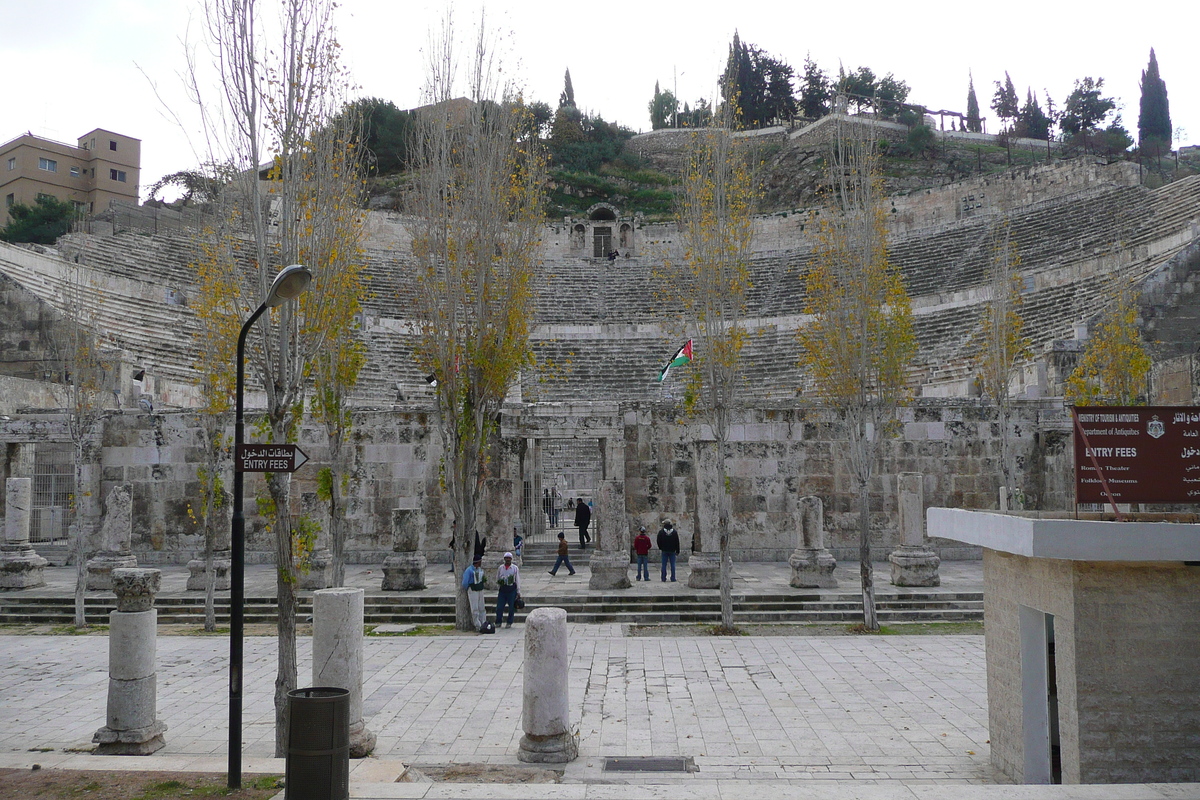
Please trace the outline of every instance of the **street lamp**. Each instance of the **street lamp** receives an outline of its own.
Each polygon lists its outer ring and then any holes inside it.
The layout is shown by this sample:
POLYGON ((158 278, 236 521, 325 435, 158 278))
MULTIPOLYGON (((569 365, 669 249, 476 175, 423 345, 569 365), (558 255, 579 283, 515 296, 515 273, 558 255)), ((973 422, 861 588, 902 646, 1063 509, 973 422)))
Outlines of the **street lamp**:
POLYGON ((265 311, 296 298, 307 289, 312 279, 312 273, 302 265, 294 264, 284 268, 277 274, 265 299, 242 326, 237 342, 236 363, 235 420, 233 491, 233 511, 231 533, 230 665, 229 698, 228 788, 235 789, 241 787, 241 770, 243 671, 245 522, 243 512, 243 474, 237 461, 239 450, 244 440, 244 352, 246 339, 251 328, 265 311))

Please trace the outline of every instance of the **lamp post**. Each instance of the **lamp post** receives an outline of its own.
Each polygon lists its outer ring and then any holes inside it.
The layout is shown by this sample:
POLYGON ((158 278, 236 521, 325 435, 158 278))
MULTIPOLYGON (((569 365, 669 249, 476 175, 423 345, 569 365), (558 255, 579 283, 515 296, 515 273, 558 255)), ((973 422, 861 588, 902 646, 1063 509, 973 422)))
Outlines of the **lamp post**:
POLYGON ((243 472, 236 460, 239 447, 244 443, 244 352, 246 339, 251 328, 266 310, 296 298, 307 289, 312 279, 312 273, 302 265, 294 264, 284 268, 277 274, 265 299, 242 326, 237 342, 236 364, 235 417, 233 492, 233 510, 231 532, 230 668, 229 697, 228 788, 241 788, 244 603, 244 557, 243 472))

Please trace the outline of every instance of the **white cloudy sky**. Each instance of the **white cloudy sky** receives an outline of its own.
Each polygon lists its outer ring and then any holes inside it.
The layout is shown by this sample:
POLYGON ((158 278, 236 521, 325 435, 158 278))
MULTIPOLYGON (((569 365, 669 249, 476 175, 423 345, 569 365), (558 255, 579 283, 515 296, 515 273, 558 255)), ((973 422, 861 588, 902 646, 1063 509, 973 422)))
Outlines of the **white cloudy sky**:
MULTIPOLYGON (((1078 77, 1104 77, 1106 90, 1123 104, 1125 127, 1136 132, 1140 75, 1154 46, 1169 91, 1173 124, 1185 132, 1176 144, 1200 143, 1200 95, 1186 83, 1200 72, 1200 50, 1193 42, 1200 14, 1190 0, 1165 0, 1132 8, 1105 2, 1079 3, 1027 1, 963 3, 862 0, 857 3, 771 1, 717 3, 652 0, 604 2, 552 2, 548 0, 494 0, 486 4, 489 23, 504 33, 508 54, 506 73, 521 81, 526 97, 555 104, 569 66, 579 106, 637 130, 649 129, 647 105, 657 79, 664 89, 677 85, 681 100, 711 97, 733 33, 801 69, 808 52, 827 72, 867 65, 878 74, 892 72, 912 87, 910 100, 930 107, 964 111, 969 69, 986 115, 995 81, 1008 70, 1023 100, 1026 87, 1049 91, 1059 105, 1078 77)), ((28 130, 67 142, 96 126, 143 139, 143 188, 165 173, 196 166, 202 159, 189 143, 196 124, 179 75, 184 67, 184 38, 198 39, 203 19, 196 0, 0 0, 0 47, 6 65, 1 77, 0 143, 28 130)), ((428 38, 447 3, 430 0, 345 0, 337 13, 338 34, 361 94, 385 97, 404 109, 419 104, 428 38)), ((479 0, 458 0, 454 13, 464 34, 478 18, 479 0)))

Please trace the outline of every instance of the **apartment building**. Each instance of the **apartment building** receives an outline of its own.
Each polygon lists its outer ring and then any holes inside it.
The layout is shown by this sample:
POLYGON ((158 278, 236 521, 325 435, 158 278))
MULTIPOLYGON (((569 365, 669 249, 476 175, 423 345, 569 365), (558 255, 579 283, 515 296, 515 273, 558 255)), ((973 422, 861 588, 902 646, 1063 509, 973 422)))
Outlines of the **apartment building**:
POLYGON ((17 203, 32 205, 41 194, 73 203, 81 213, 97 212, 107 208, 111 199, 136 204, 138 200, 141 140, 98 128, 80 137, 76 145, 60 142, 26 133, 0 146, 0 227, 8 222, 8 208, 17 203))

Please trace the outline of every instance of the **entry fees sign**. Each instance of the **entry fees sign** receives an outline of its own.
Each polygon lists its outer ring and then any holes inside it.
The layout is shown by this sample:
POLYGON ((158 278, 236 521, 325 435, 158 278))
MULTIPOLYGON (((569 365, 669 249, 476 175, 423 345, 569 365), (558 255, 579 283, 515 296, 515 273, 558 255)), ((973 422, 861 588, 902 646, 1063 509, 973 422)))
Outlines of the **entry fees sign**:
POLYGON ((294 472, 309 459, 295 444, 243 444, 238 446, 235 463, 238 472, 280 472, 287 473, 294 472))
POLYGON ((1096 470, 1098 465, 1116 502, 1200 503, 1200 408, 1151 406, 1123 407, 1073 407, 1076 420, 1074 450, 1076 473, 1077 503, 1108 503, 1096 470))

